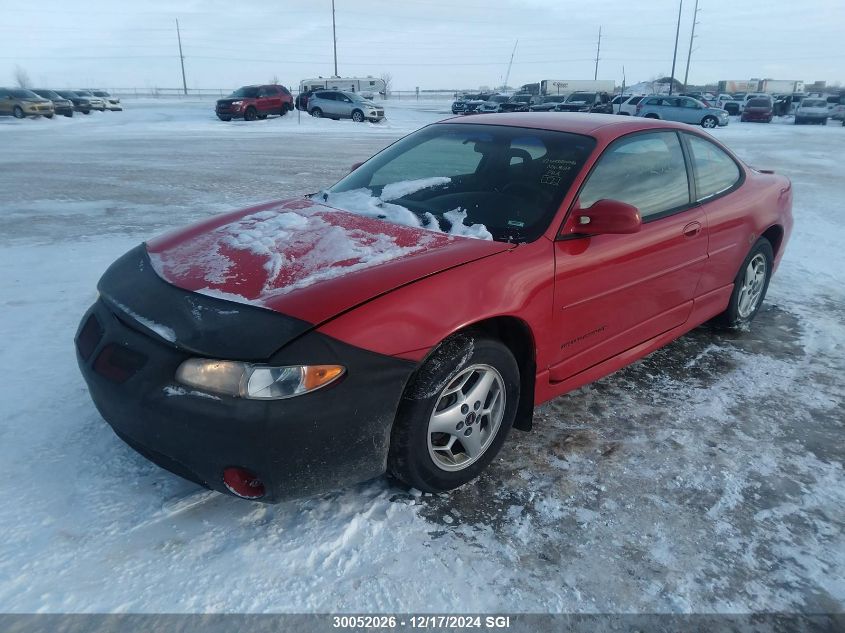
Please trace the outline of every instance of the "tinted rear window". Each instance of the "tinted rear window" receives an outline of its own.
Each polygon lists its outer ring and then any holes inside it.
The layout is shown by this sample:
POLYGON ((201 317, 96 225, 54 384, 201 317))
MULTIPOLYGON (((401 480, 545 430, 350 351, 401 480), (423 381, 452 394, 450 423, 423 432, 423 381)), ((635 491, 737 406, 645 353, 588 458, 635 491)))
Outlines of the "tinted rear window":
POLYGON ((750 99, 747 104, 750 107, 767 107, 771 106, 770 100, 766 99, 758 99, 750 99))

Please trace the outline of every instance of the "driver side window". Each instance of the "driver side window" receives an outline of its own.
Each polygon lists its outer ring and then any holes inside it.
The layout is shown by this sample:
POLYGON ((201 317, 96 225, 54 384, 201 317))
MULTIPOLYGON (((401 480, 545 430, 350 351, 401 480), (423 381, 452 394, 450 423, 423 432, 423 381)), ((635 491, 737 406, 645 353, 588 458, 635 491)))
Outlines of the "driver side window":
POLYGON ((654 219, 680 209, 690 204, 688 177, 682 149, 677 134, 673 132, 658 132, 634 135, 616 142, 599 158, 579 196, 580 208, 587 209, 600 199, 616 200, 630 204, 638 208, 644 221, 654 219))

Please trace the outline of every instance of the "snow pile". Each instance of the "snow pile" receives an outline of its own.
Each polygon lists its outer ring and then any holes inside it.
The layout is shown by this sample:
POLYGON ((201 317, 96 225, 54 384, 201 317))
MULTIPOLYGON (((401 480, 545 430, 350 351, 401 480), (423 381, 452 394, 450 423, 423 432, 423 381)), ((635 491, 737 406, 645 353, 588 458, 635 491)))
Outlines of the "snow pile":
POLYGON ((492 235, 483 224, 465 225, 467 212, 458 208, 442 214, 451 224, 450 228, 444 231, 433 214, 426 212, 423 220, 407 208, 390 202, 424 189, 447 184, 452 180, 447 177, 432 177, 428 178, 392 183, 385 185, 380 196, 375 196, 369 188, 362 188, 339 192, 325 192, 323 201, 328 205, 354 213, 412 227, 425 229, 452 235, 492 241, 492 235))

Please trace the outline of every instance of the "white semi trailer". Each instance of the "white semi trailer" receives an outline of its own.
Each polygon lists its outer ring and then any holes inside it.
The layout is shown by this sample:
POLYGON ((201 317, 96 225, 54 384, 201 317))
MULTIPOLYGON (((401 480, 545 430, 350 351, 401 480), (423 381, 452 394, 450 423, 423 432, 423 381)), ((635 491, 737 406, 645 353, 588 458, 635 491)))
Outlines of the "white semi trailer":
POLYGON ((615 80, 565 80, 547 79, 540 82, 540 94, 545 96, 548 95, 567 95, 573 92, 605 92, 612 94, 615 90, 615 80))

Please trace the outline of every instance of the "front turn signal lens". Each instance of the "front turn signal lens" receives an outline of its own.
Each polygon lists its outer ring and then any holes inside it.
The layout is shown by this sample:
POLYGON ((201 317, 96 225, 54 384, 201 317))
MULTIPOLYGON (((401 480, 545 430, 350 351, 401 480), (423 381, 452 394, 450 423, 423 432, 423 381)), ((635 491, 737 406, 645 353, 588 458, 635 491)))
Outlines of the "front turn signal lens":
POLYGON ((304 366, 303 384, 305 391, 309 391, 317 389, 330 383, 341 376, 344 371, 343 366, 331 365, 317 365, 313 366, 304 366))

